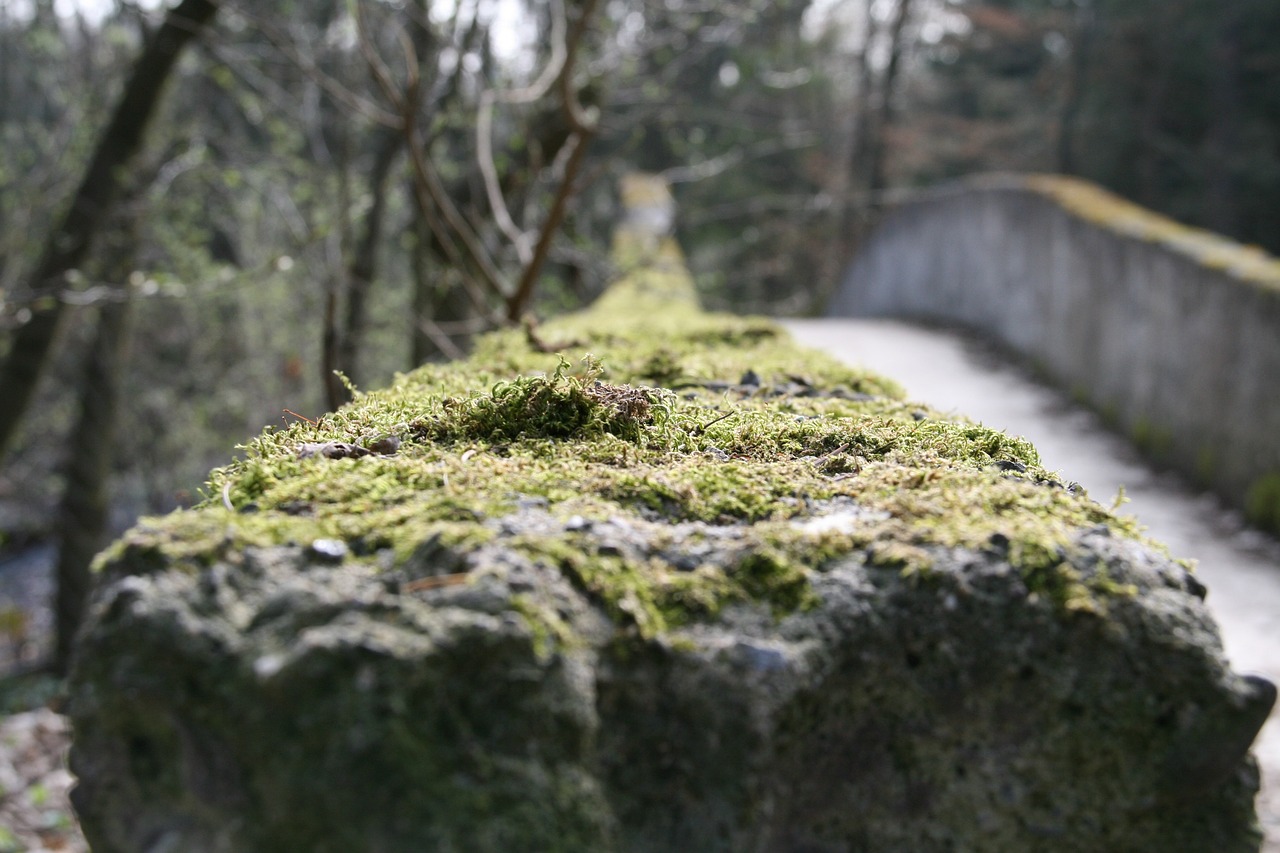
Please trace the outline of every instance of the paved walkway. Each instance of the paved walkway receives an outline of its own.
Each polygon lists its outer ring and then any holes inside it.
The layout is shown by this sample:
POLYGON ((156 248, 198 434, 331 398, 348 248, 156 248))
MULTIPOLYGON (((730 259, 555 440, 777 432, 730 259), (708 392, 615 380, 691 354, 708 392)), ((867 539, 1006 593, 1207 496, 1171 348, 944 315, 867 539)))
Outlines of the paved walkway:
MULTIPOLYGON (((1198 560, 1197 576, 1209 587, 1208 604, 1221 625, 1226 653, 1237 671, 1260 674, 1280 685, 1280 543, 1244 528, 1236 514, 1224 509, 1214 498, 1194 493, 1173 476, 1158 474, 1145 466, 1128 443, 1103 429, 1097 418, 979 345, 955 333, 884 320, 829 319, 786 322, 798 342, 897 379, 912 398, 1029 439, 1037 446, 1046 467, 1084 485, 1095 499, 1109 505, 1122 485, 1130 501, 1123 509, 1139 518, 1153 537, 1166 543, 1175 555, 1198 560)), ((1280 715, 1274 713, 1254 747, 1263 769, 1264 785, 1256 805, 1268 837, 1263 853, 1280 853, 1280 715)))

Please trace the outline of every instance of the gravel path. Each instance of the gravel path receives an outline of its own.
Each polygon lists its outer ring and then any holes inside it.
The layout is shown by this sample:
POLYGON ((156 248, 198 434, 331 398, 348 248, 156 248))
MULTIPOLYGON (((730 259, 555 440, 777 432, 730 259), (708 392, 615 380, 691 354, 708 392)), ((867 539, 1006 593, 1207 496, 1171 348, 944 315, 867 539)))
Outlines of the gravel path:
MULTIPOLYGON (((1280 542, 1244 527, 1238 514, 1224 508, 1215 498, 1192 491, 1176 477, 1149 470, 1127 442, 1104 429, 1094 414, 1070 402, 1065 395, 1038 383, 990 349, 956 333, 885 320, 826 319, 786 322, 799 343, 821 349, 849 363, 862 365, 899 381, 913 398, 1031 440, 1040 451, 1046 467, 1084 485, 1094 498, 1109 505, 1121 486, 1130 502, 1123 507, 1147 527, 1150 536, 1167 544, 1174 555, 1198 560, 1197 574, 1209 589, 1207 603, 1221 625, 1226 653, 1237 671, 1260 674, 1280 685, 1280 551, 1280 542)), ((1256 802, 1267 837, 1262 853, 1280 853, 1280 713, 1275 711, 1253 747, 1263 770, 1263 788, 1256 802)))
POLYGON ((66 767, 66 752, 70 742, 70 726, 65 718, 46 707, 0 719, 0 853, 43 853, 48 850, 63 853, 87 853, 88 849, 67 799, 68 792, 74 780, 66 767))

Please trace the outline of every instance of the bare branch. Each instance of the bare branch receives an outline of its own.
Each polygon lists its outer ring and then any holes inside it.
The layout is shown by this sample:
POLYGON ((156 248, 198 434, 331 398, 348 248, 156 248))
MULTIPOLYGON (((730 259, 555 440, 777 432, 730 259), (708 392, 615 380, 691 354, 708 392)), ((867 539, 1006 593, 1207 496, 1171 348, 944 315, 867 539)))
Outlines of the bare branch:
POLYGON ((561 73, 567 61, 566 24, 563 0, 552 0, 552 54, 542 72, 530 86, 505 93, 490 89, 481 94, 476 126, 477 158, 490 207, 497 225, 514 245, 521 264, 527 266, 532 262, 533 254, 530 234, 520 229, 513 220, 501 190, 493 155, 492 138, 493 109, 495 102, 510 104, 530 103, 544 97, 561 73))
POLYGON ((465 359, 465 354, 444 331, 441 326, 429 318, 421 317, 415 319, 418 327, 432 342, 446 358, 456 360, 465 359))
POLYGON ((571 127, 582 136, 593 136, 597 129, 594 116, 588 114, 580 104, 577 93, 573 86, 573 73, 581 42, 597 4, 597 0, 584 0, 580 14, 569 37, 566 59, 559 78, 561 90, 562 104, 571 127))
POLYGON ((398 127, 405 139, 414 177, 415 193, 424 212, 434 209, 441 213, 444 222, 429 216, 427 224, 460 270, 464 268, 459 243, 468 258, 481 273, 488 288, 499 298, 506 298, 507 287, 500 272, 479 238, 448 195, 424 153, 425 147, 417 128, 418 118, 417 89, 420 79, 416 71, 411 71, 409 83, 405 91, 398 90, 389 69, 375 50, 369 37, 363 14, 357 12, 356 19, 359 45, 375 81, 388 101, 400 112, 398 127))
POLYGON ((578 94, 573 86, 573 74, 575 62, 584 35, 597 4, 595 0, 585 0, 568 40, 566 60, 559 76, 562 105, 573 132, 565 146, 573 146, 567 157, 563 178, 543 226, 531 260, 525 267, 515 292, 508 298, 506 306, 508 323, 518 323, 525 312, 555 235, 560 227, 590 140, 596 134, 597 126, 594 117, 588 116, 578 100, 578 94))
MULTIPOLYGON (((315 62, 294 49, 292 40, 283 34, 262 16, 256 14, 242 4, 236 4, 235 10, 255 25, 269 43, 293 65, 307 75, 333 99, 354 112, 375 123, 390 127, 398 127, 399 119, 397 114, 386 110, 377 104, 363 97, 320 69, 315 62)), ((238 63, 226 61, 226 67, 243 80, 238 63)))
MULTIPOLYGON (((392 126, 404 126, 409 112, 409 104, 406 97, 394 84, 390 70, 374 47, 369 35, 363 5, 354 3, 359 48, 366 62, 367 66, 384 95, 397 111, 399 117, 392 126)), ((412 104, 413 111, 416 115, 416 104, 412 104)), ((416 76, 416 72, 411 70, 410 74, 416 76)))
POLYGON ((812 147, 819 142, 818 135, 809 131, 790 138, 768 139, 745 148, 735 148, 719 156, 711 158, 689 165, 669 168, 661 173, 669 184, 694 182, 714 177, 747 161, 780 153, 794 151, 812 147))

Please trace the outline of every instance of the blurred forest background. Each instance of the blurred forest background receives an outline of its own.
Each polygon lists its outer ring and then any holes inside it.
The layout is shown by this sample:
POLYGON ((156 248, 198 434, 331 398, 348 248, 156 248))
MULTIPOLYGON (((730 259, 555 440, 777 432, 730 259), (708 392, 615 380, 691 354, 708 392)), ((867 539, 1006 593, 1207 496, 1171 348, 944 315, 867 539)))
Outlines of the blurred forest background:
MULTIPOLYGON (((62 541, 63 578, 72 577, 101 543, 136 517, 198 502, 205 473, 264 425, 329 411, 350 393, 333 371, 370 388, 425 360, 458 356, 474 334, 531 313, 545 316, 587 303, 609 279, 608 236, 618 214, 616 178, 635 168, 665 174, 681 210, 676 229, 709 307, 788 315, 816 311, 878 212, 915 188, 986 169, 1080 174, 1168 215, 1280 252, 1280 2, 1264 0, 284 0, 272 4, 186 0, 168 7, 107 0, 75 6, 49 0, 0 0, 0 515, 0 559, 62 541)), ((0 628, 17 634, 26 627, 0 613, 0 628)))

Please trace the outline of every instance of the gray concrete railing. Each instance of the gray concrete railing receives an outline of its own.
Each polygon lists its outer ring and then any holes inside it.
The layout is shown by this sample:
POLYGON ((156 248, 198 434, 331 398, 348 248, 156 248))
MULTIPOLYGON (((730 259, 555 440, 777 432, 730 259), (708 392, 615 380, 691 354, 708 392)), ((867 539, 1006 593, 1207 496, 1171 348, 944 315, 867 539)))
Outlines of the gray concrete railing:
POLYGON ((1157 462, 1175 468, 1247 511, 1254 523, 1280 531, 1280 261, 1254 249, 1169 221, 1078 180, 1049 176, 984 176, 949 185, 914 199, 889 214, 867 240, 829 306, 828 314, 912 317, 957 324, 980 331, 1028 357, 1048 377, 1094 407, 1157 462))

